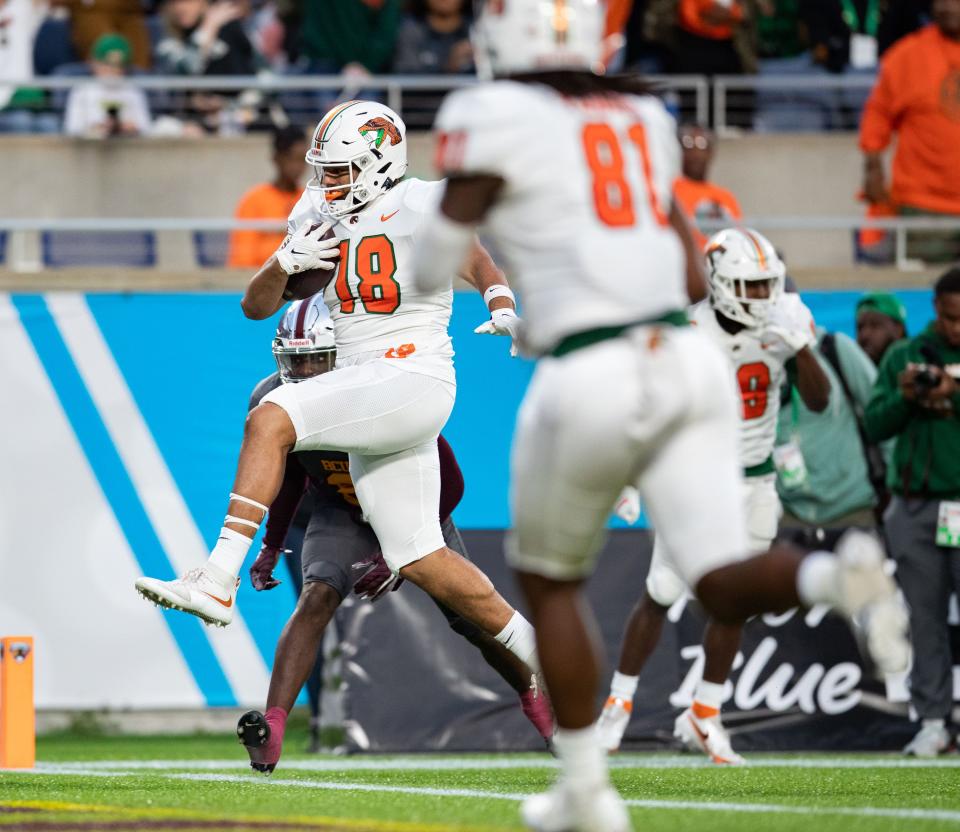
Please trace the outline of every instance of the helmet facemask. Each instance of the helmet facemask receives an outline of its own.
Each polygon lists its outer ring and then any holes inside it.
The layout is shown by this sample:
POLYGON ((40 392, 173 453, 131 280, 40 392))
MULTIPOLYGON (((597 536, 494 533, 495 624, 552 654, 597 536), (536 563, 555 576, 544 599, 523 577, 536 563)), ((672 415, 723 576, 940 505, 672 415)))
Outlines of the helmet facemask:
POLYGON ((273 340, 273 351, 282 383, 296 383, 332 370, 336 359, 336 348, 318 347, 310 338, 298 339, 285 339, 278 336, 273 340))
POLYGON ((762 329, 766 324, 770 310, 782 294, 783 288, 783 277, 770 274, 760 274, 755 277, 727 277, 715 272, 711 278, 710 294, 712 306, 724 316, 751 329, 762 329), (748 286, 758 283, 768 283, 769 289, 767 297, 750 297, 748 286))
POLYGON ((358 209, 373 199, 379 192, 374 194, 366 183, 368 178, 365 174, 378 162, 371 152, 364 151, 358 156, 346 161, 311 161, 311 153, 314 159, 320 155, 311 148, 306 157, 315 174, 308 182, 307 187, 315 207, 320 214, 336 220, 358 209), (334 179, 341 179, 345 174, 348 180, 331 185, 323 185, 325 173, 334 179))
POLYGON ((711 305, 726 318, 751 329, 760 329, 765 326, 771 309, 784 292, 785 266, 770 241, 754 230, 746 228, 732 228, 720 231, 707 242, 705 254, 711 305), (757 287, 757 283, 765 283, 768 289, 765 298, 757 287))
POLYGON ((336 347, 331 319, 322 298, 322 292, 306 299, 296 301, 288 307, 278 324, 272 347, 281 381, 285 383, 300 382, 333 369, 336 358, 336 347))

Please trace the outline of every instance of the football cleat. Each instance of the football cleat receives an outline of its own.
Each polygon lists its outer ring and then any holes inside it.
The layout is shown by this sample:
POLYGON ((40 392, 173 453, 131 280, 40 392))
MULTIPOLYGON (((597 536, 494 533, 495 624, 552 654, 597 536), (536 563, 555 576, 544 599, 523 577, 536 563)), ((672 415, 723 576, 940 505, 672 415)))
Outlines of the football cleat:
POLYGON ((271 727, 264 714, 255 710, 251 710, 243 715, 238 722, 237 729, 238 739, 245 747, 250 757, 251 768, 257 771, 268 774, 273 772, 280 758, 282 746, 282 736, 272 731, 271 727))
POLYGON ((912 756, 920 758, 934 758, 948 751, 951 745, 949 732, 943 723, 926 723, 904 749, 903 753, 908 756, 912 756))
POLYGON ((608 752, 614 752, 619 750, 623 736, 628 726, 632 714, 633 706, 631 701, 610 695, 597 722, 598 736, 602 747, 608 752))
POLYGON ((562 779, 550 791, 529 797, 522 803, 521 814, 525 825, 535 832, 630 832, 632 828, 625 803, 611 786, 605 784, 601 789, 587 788, 571 788, 562 779))
POLYGON ((522 712, 533 725, 544 740, 549 751, 554 754, 553 743, 553 738, 556 728, 554 716, 550 700, 543 682, 538 674, 533 674, 531 678, 531 684, 529 689, 520 695, 522 712))
POLYGON ((908 614, 894 581, 884 570, 885 553, 876 537, 865 532, 850 528, 842 537, 835 548, 839 561, 839 609, 853 622, 855 635, 863 634, 867 653, 882 673, 901 673, 907 670, 910 660, 910 646, 908 638, 908 614))
POLYGON ((677 717, 674 726, 674 736, 690 751, 705 753, 713 763, 720 765, 741 765, 745 763, 744 758, 732 749, 730 739, 719 718, 715 717, 703 719, 696 716, 690 707, 677 717))
POLYGON ((225 627, 232 621, 240 579, 229 575, 211 564, 192 569, 176 580, 164 581, 143 576, 134 583, 137 591, 145 598, 162 607, 183 611, 196 616, 209 624, 225 627))

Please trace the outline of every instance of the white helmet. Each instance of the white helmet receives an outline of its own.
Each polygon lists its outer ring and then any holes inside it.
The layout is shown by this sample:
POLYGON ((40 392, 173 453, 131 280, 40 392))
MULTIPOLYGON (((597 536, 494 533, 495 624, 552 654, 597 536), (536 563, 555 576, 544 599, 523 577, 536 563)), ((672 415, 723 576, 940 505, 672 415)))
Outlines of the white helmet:
POLYGON ((400 117, 388 107, 375 101, 353 100, 336 106, 323 117, 314 131, 312 145, 306 155, 306 161, 314 168, 315 176, 308 184, 308 193, 319 195, 320 199, 313 204, 322 215, 337 219, 368 203, 391 188, 404 176, 407 166, 406 128, 400 117), (349 184, 323 186, 324 169, 334 169, 337 173, 350 172, 349 184))
POLYGON ((278 325, 272 348, 282 383, 298 382, 332 369, 336 358, 336 345, 334 339, 332 322, 327 308, 322 299, 322 292, 308 298, 296 301, 287 308, 278 325))
POLYGON ((705 251, 711 305, 727 318, 751 328, 759 328, 765 324, 770 309, 784 291, 785 267, 773 246, 764 236, 753 230, 744 228, 722 230, 711 237, 707 243, 705 251), (770 281, 768 298, 748 298, 745 284, 755 281, 770 281))
POLYGON ((477 18, 472 31, 478 76, 485 79, 522 72, 563 69, 594 69, 600 67, 605 19, 605 0, 478 0, 477 18))

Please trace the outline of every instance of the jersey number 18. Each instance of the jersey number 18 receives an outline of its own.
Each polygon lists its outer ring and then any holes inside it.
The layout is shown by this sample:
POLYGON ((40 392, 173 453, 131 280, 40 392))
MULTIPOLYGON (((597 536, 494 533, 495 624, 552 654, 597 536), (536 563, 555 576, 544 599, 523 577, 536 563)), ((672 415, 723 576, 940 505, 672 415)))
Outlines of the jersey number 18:
POLYGON ((394 278, 397 268, 393 244, 385 234, 363 237, 356 246, 354 268, 358 281, 353 290, 349 284, 350 272, 350 240, 344 240, 340 245, 340 258, 335 287, 341 310, 345 315, 355 312, 356 301, 355 291, 366 312, 374 314, 392 314, 400 305, 400 285, 394 278))

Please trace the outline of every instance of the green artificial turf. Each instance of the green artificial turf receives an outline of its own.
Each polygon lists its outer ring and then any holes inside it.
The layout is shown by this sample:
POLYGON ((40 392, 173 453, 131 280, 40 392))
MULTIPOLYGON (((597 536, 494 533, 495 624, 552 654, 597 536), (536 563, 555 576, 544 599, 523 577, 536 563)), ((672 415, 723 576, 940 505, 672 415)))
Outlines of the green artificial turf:
MULTIPOLYGON (((396 832, 520 829, 517 797, 547 788, 556 773, 543 755, 429 756, 401 758, 310 756, 295 751, 303 746, 302 737, 292 737, 283 760, 272 778, 245 769, 245 752, 231 737, 209 736, 144 738, 62 735, 42 739, 38 744, 39 773, 0 773, 0 828, 65 830, 74 829, 315 829, 396 832), (134 769, 137 761, 169 761, 160 769, 134 769), (458 791, 486 793, 481 795, 449 794, 458 791)), ((900 759, 892 756, 753 757, 755 765, 730 769, 691 765, 699 760, 668 755, 625 755, 614 759, 613 780, 625 799, 645 802, 630 808, 636 830, 790 832, 867 832, 960 830, 960 766, 884 768, 900 759), (808 760, 818 767, 795 766, 808 760)))

